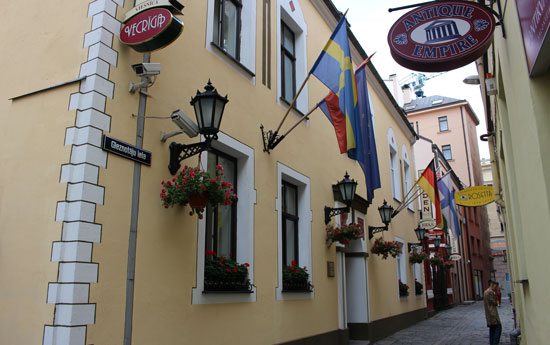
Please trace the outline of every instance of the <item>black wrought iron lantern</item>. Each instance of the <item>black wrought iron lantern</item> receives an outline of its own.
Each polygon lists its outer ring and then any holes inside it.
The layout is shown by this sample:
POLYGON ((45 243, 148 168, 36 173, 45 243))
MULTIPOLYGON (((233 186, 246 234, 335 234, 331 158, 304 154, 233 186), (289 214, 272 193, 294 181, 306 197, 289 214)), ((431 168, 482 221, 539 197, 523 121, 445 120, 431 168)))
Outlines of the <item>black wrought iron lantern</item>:
POLYGON ((171 174, 175 175, 181 166, 179 162, 209 149, 213 140, 218 138, 219 129, 222 119, 225 106, 228 101, 227 96, 223 97, 219 95, 209 79, 204 92, 197 91, 196 96, 192 98, 190 103, 194 107, 198 128, 198 132, 205 137, 205 141, 186 145, 173 142, 169 145, 170 153, 170 162, 168 167, 171 174))
POLYGON ((384 200, 383 205, 378 208, 379 213, 382 221, 385 225, 382 227, 377 227, 369 226, 369 239, 373 239, 372 238, 374 234, 382 231, 386 231, 388 230, 388 226, 391 221, 391 220, 395 215, 394 210, 392 206, 387 204, 386 200, 384 200))
POLYGON ((424 238, 425 238, 425 234, 426 230, 422 227, 420 225, 414 230, 418 240, 420 241, 418 242, 423 242, 424 238))
POLYGON ((412 249, 413 248, 422 246, 424 241, 425 237, 426 230, 422 227, 419 225, 414 231, 419 242, 417 243, 409 243, 408 245, 409 253, 412 249))
POLYGON ((349 207, 350 207, 353 201, 356 191, 357 186, 357 182, 356 181, 352 179, 350 180, 348 173, 346 172, 343 180, 342 180, 337 183, 337 187, 340 193, 343 202, 349 207))
POLYGON ((441 237, 439 236, 435 236, 433 240, 434 247, 438 250, 441 244, 441 237))
POLYGON ((199 129, 199 133, 207 138, 212 137, 216 139, 224 112, 225 104, 228 102, 227 95, 224 97, 220 95, 212 84, 210 79, 205 87, 205 91, 201 93, 197 90, 196 96, 192 98, 190 103, 194 108, 196 118, 199 129))
POLYGON ((339 181, 336 185, 339 192, 342 200, 346 207, 340 208, 331 208, 326 205, 324 209, 325 217, 325 224, 329 223, 331 218, 335 216, 343 213, 347 213, 350 211, 350 207, 354 199, 357 186, 357 182, 355 180, 348 178, 350 177, 346 170, 346 172, 343 180, 339 181))
POLYGON ((387 204, 386 200, 384 200, 383 205, 378 208, 382 222, 387 226, 391 221, 393 212, 394 210, 392 206, 387 204))
POLYGON ((447 255, 448 256, 450 256, 452 253, 452 246, 450 245, 446 245, 445 247, 447 255))

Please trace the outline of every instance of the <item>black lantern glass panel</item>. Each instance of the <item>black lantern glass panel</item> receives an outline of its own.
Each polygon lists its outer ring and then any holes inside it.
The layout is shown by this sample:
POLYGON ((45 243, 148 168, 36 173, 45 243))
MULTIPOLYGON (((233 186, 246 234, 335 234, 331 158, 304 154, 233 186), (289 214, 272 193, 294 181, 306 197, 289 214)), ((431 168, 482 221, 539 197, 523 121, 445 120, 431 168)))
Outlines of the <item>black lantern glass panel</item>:
POLYGON ((346 172, 344 179, 337 184, 340 194, 344 203, 349 207, 352 203, 355 195, 357 184, 357 183, 354 179, 350 180, 349 177, 348 173, 346 172))
POLYGON ((196 96, 191 100, 191 104, 194 108, 200 133, 205 136, 216 136, 219 130, 225 105, 228 101, 227 96, 223 97, 219 95, 217 91, 209 80, 207 85, 205 87, 205 91, 201 93, 197 90, 196 96))
POLYGON ((450 245, 448 245, 445 247, 446 251, 446 252, 448 256, 452 254, 452 246, 450 245))
POLYGON ((441 237, 439 236, 435 236, 433 240, 433 241, 435 248, 439 248, 441 244, 441 237))
POLYGON ((419 226, 414 230, 418 240, 421 242, 423 241, 425 236, 425 232, 426 230, 420 226, 419 226))
POLYGON ((392 215, 394 210, 392 206, 387 204, 386 200, 385 199, 383 205, 378 208, 382 222, 386 225, 388 225, 391 221, 392 215))

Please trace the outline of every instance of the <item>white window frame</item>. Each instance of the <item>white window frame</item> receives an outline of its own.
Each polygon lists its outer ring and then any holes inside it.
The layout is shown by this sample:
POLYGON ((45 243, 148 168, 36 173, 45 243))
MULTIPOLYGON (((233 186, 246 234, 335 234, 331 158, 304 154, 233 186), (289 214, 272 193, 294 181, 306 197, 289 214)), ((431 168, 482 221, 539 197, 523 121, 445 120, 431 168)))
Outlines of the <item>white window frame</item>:
MULTIPOLYGON (((416 264, 413 265, 413 269, 415 281, 414 285, 416 282, 417 281, 423 285, 423 291, 425 291, 425 285, 422 279, 421 270, 421 264, 416 263, 416 264)), ((415 296, 419 297, 417 298, 423 297, 423 294, 417 295, 416 294, 416 290, 415 286, 413 286, 409 289, 413 291, 414 291, 415 296)))
MULTIPOLYGON (((277 0, 277 92, 277 102, 285 108, 288 106, 285 102, 281 100, 282 94, 282 87, 281 62, 282 58, 280 49, 282 37, 281 23, 283 22, 295 33, 295 55, 296 59, 295 66, 295 76, 296 92, 297 92, 308 74, 307 57, 307 25, 304 18, 299 0, 293 0, 294 9, 293 11, 288 0, 277 0)), ((297 110, 304 114, 308 112, 308 85, 306 84, 296 102, 295 106, 297 110)))
MULTIPOLYGON (((401 150, 403 165, 403 176, 404 192, 402 192, 406 195, 409 191, 412 186, 411 169, 410 157, 407 149, 404 143, 401 150)), ((411 202, 407 207, 410 211, 414 212, 414 202, 411 202)))
MULTIPOLYGON (((249 264, 248 270, 250 282, 254 284, 254 206, 256 202, 256 191, 254 187, 254 150, 222 132, 218 132, 218 141, 212 141, 212 146, 217 150, 225 153, 237 159, 237 194, 238 198, 237 209, 237 262, 249 264)), ((257 297, 255 285, 252 287, 253 293, 227 293, 221 292, 203 293, 204 287, 205 234, 206 228, 206 219, 198 220, 196 286, 192 290, 192 304, 206 304, 248 302, 255 302, 257 297)), ((204 166, 207 166, 208 152, 204 151, 200 154, 204 166)))
MULTIPOLYGON (((404 240, 398 237, 395 237, 394 240, 401 244, 401 252, 396 258, 396 267, 397 277, 398 281, 401 280, 401 282, 408 285, 407 278, 407 266, 406 268, 407 262, 405 244, 404 240)), ((402 298, 406 298, 404 297, 399 296, 399 288, 398 290, 398 297, 402 298)), ((409 296, 411 288, 409 285, 409 296)))
POLYGON ((249 71, 244 71, 241 66, 238 66, 232 58, 230 58, 218 49, 212 46, 214 35, 214 16, 215 0, 208 0, 207 21, 205 47, 210 52, 215 55, 240 74, 251 82, 255 83, 255 76, 248 72, 255 74, 256 68, 256 5, 257 1, 242 0, 241 18, 240 43, 240 58, 239 63, 249 71))
POLYGON ((299 218, 298 225, 298 244, 299 248, 298 261, 301 267, 306 265, 310 283, 313 282, 312 255, 311 244, 311 225, 312 221, 311 200, 311 192, 310 179, 304 175, 288 167, 281 163, 277 163, 277 186, 278 190, 275 202, 275 206, 278 218, 277 223, 277 236, 278 268, 277 272, 278 276, 278 284, 276 290, 276 300, 283 300, 314 299, 314 292, 283 292, 282 270, 283 266, 282 248, 283 244, 282 239, 282 181, 286 181, 298 187, 298 214, 299 218))
POLYGON ((401 177, 399 163, 398 149, 397 144, 394 133, 392 128, 389 128, 388 133, 389 158, 390 170, 390 175, 392 190, 392 197, 396 200, 400 202, 402 197, 401 186, 401 177))

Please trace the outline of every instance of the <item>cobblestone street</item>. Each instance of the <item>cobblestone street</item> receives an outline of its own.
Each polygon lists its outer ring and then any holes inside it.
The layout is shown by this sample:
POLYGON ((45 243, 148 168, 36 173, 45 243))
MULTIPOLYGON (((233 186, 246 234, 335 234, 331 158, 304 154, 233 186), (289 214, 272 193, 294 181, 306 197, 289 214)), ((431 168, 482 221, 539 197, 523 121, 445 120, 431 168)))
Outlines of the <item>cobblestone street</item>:
MULTIPOLYGON (((459 305, 439 313, 432 317, 415 325, 400 331, 384 339, 377 341, 374 345, 415 345, 419 344, 428 345, 480 345, 489 344, 489 332, 486 324, 484 312, 483 301, 478 301, 470 305, 459 305)), ((513 314, 509 298, 503 298, 502 302, 502 306, 498 308, 503 328, 500 344, 506 345, 510 343, 509 333, 513 330, 513 314)), ((350 341, 350 345, 355 344, 350 341)))

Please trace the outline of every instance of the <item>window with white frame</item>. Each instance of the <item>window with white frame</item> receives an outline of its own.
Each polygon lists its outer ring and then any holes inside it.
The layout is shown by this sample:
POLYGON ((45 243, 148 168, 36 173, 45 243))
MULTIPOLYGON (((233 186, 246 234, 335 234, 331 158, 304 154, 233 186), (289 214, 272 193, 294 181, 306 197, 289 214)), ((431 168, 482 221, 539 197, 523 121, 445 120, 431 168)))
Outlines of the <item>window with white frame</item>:
POLYGON ((415 286, 410 288, 415 290, 415 295, 423 295, 421 294, 416 294, 416 282, 417 282, 423 285, 422 291, 424 291, 425 287, 424 288, 424 283, 421 276, 421 264, 416 263, 416 264, 413 265, 414 276, 415 280, 415 286))
MULTIPOLYGON (((278 8, 278 21, 279 25, 277 39, 277 45, 281 48, 277 50, 278 72, 278 92, 279 98, 285 106, 291 103, 296 93, 298 88, 303 82, 307 76, 308 71, 307 62, 307 50, 306 44, 307 28, 301 8, 299 0, 288 1, 286 0, 277 0, 278 8)), ((303 113, 307 113, 308 109, 308 87, 306 84, 296 102, 295 109, 303 113)))
POLYGON ((255 66, 256 18, 256 1, 230 0, 208 0, 208 8, 206 40, 206 48, 230 64, 237 65, 239 71, 246 71, 245 75, 251 79, 254 77, 255 66))
POLYGON ((289 265, 294 261, 301 267, 306 267, 309 277, 309 282, 312 283, 311 232, 311 226, 312 218, 310 188, 310 182, 309 178, 290 168, 280 163, 277 164, 278 187, 278 194, 276 202, 276 206, 278 214, 278 285, 276 290, 277 300, 300 299, 313 298, 313 292, 283 292, 283 267, 289 265))
POLYGON ((449 130, 448 125, 448 121, 447 116, 443 116, 438 118, 439 124, 439 131, 442 132, 447 131, 449 130))
MULTIPOLYGON (((407 149, 405 145, 403 145, 401 150, 402 154, 403 170, 403 177, 404 193, 405 195, 409 192, 412 187, 411 167, 409 154, 407 149)), ((412 201, 408 206, 409 210, 414 212, 414 204, 412 201)))
POLYGON ((443 155, 446 160, 450 160, 454 159, 452 157, 451 145, 443 145, 442 147, 442 151, 443 155))
POLYGON ((256 201, 256 192, 254 188, 254 150, 221 132, 219 132, 217 140, 212 143, 213 151, 201 153, 201 160, 209 171, 218 164, 224 167, 225 179, 230 181, 236 186, 234 191, 237 195, 238 201, 232 205, 227 206, 207 207, 204 219, 198 221, 196 286, 192 290, 192 304, 251 302, 256 301, 256 288, 252 286, 252 293, 226 293, 222 292, 210 293, 204 293, 205 289, 204 275, 206 255, 206 251, 214 251, 218 257, 229 255, 240 264, 248 263, 248 277, 253 285, 254 281, 254 205, 256 201))
MULTIPOLYGON (((396 237, 395 240, 396 241, 400 244, 401 248, 401 250, 399 254, 396 258, 397 266, 397 279, 404 284, 407 284, 406 259, 406 257, 404 247, 405 243, 403 239, 396 237)), ((410 291, 410 286, 409 289, 410 291)))
POLYGON ((401 201, 401 176, 399 166, 400 166, 399 162, 398 149, 394 133, 391 127, 388 131, 388 138, 390 165, 390 175, 391 179, 392 195, 395 200, 401 201))

